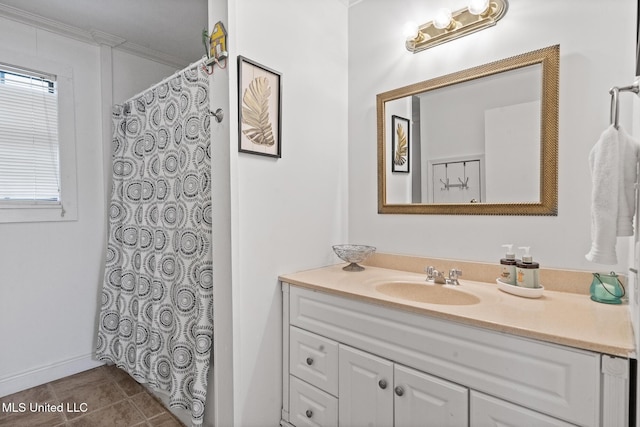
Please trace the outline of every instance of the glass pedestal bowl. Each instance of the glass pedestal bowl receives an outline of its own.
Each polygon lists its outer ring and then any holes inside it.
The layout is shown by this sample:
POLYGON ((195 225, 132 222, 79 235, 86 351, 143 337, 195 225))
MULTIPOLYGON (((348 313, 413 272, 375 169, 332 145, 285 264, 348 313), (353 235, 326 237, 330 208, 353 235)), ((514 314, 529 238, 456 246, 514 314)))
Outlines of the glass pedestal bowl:
POLYGON ((372 246, 347 244, 343 244, 341 245, 335 245, 332 247, 337 256, 344 261, 348 262, 349 264, 343 268, 343 270, 352 272, 364 270, 364 268, 356 263, 363 261, 376 251, 376 248, 372 246))

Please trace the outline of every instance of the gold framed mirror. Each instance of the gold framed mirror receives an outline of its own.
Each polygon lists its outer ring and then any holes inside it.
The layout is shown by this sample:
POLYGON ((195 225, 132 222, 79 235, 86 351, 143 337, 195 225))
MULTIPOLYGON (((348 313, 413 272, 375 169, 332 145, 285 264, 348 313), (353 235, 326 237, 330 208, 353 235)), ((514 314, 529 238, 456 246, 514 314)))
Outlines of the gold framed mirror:
POLYGON ((559 81, 559 44, 392 90, 377 95, 378 199, 378 212, 384 214, 524 215, 557 215, 558 196, 558 121, 559 81))

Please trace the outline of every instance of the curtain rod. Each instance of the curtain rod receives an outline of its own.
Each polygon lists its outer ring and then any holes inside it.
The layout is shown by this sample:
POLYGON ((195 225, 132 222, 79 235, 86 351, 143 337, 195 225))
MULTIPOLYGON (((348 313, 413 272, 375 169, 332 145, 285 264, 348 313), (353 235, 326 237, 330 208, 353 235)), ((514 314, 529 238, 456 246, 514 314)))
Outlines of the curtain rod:
POLYGON ((140 97, 149 91, 155 89, 163 84, 168 82, 187 70, 201 65, 210 58, 204 57, 199 60, 195 62, 190 64, 182 69, 177 71, 171 75, 165 78, 159 82, 155 84, 135 95, 131 97, 124 101, 121 105, 124 105, 140 97))

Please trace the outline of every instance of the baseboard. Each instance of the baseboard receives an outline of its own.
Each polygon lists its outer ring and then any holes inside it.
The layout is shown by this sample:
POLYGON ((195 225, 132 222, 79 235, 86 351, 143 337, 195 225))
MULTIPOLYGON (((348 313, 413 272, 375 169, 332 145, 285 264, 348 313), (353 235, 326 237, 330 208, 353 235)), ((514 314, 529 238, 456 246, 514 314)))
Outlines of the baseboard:
POLYGON ((5 377, 0 379, 0 397, 8 395, 33 387, 103 365, 104 363, 93 359, 93 353, 73 358, 42 366, 5 377))
POLYGON ((161 401, 164 407, 168 410, 176 417, 185 425, 190 425, 192 420, 191 419, 191 414, 189 410, 178 408, 174 408, 170 407, 169 402, 169 394, 162 390, 157 390, 152 388, 146 384, 142 384, 148 391, 161 401))

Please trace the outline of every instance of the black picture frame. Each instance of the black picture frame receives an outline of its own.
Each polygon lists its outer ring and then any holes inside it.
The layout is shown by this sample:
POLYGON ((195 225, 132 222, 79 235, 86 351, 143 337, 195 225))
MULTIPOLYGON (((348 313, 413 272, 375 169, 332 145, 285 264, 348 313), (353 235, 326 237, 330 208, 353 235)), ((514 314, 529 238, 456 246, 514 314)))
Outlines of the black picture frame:
POLYGON ((392 124, 391 128, 392 138, 392 150, 390 159, 391 159, 392 172, 397 173, 410 173, 410 123, 409 119, 396 115, 392 115, 392 124))
POLYGON ((238 151, 269 157, 281 158, 281 133, 282 89, 282 74, 274 70, 242 56, 238 56, 238 151))

